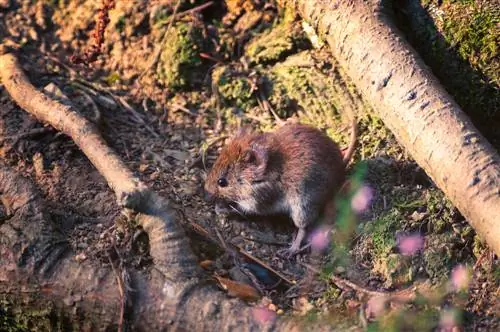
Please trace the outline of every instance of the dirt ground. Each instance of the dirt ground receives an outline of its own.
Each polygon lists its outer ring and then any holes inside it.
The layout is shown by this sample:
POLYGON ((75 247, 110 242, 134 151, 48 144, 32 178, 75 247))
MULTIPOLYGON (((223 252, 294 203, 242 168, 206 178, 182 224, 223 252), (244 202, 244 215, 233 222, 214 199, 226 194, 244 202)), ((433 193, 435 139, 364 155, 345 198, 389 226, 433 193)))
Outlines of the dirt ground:
MULTIPOLYGON (((471 272, 467 295, 457 292, 440 295, 437 302, 412 303, 399 308, 388 308, 384 319, 368 323, 368 328, 386 328, 426 330, 444 329, 448 321, 462 321, 464 331, 494 331, 499 329, 498 261, 480 241, 466 221, 397 143, 345 76, 335 61, 293 13, 281 9, 272 2, 239 0, 214 3, 199 11, 202 1, 181 1, 176 13, 189 13, 177 18, 169 29, 170 18, 178 1, 118 1, 111 13, 103 50, 96 61, 89 65, 70 63, 69 56, 87 48, 100 2, 79 0, 52 1, 0 0, 0 42, 18 51, 19 59, 34 86, 55 92, 55 98, 71 103, 76 110, 85 114, 97 109, 101 114, 100 131, 109 144, 138 176, 156 191, 174 202, 200 261, 210 266, 209 273, 243 282, 249 282, 226 252, 192 229, 194 223, 203 227, 217 240, 217 228, 227 241, 240 246, 298 284, 291 287, 282 282, 278 288, 262 290, 278 314, 299 314, 310 320, 327 313, 333 321, 350 319, 356 323, 368 305, 363 294, 342 290, 329 282, 327 275, 332 272, 367 289, 378 290, 400 290, 419 280, 427 280, 437 286, 454 284, 453 271, 464 266, 471 272), (255 87, 267 86, 267 98, 281 118, 293 116, 322 128, 345 146, 348 134, 342 112, 354 111, 360 119, 359 146, 349 172, 355 175, 359 165, 367 165, 364 183, 370 187, 370 207, 356 218, 356 235, 318 257, 307 252, 290 261, 279 257, 275 253, 290 243, 295 229, 288 221, 274 218, 218 217, 203 198, 203 180, 225 138, 244 122, 266 131, 276 123, 256 96, 255 87), (423 243, 411 256, 405 255, 400 240, 416 235, 423 243), (311 276, 308 265, 323 271, 319 276, 311 276), (157 63, 151 65, 156 50, 160 53, 157 63)), ((146 269, 151 267, 145 234, 126 221, 115 201, 115 196, 102 177, 69 138, 40 123, 14 104, 0 83, 0 154, 4 162, 35 182, 42 191, 52 217, 68 237, 77 260, 90 260, 102 266, 119 259, 131 268, 146 269)))

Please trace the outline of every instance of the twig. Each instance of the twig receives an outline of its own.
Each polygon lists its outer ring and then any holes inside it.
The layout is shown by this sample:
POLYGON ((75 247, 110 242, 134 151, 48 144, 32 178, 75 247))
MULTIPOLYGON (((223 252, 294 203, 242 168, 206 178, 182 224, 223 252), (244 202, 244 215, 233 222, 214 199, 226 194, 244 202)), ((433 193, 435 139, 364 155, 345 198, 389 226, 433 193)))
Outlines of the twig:
POLYGON ((266 97, 260 88, 259 86, 259 95, 257 98, 258 102, 260 102, 259 105, 261 103, 265 111, 267 111, 271 113, 275 119, 277 123, 281 125, 285 123, 287 121, 282 120, 279 116, 275 111, 268 101, 266 97))
POLYGON ((77 90, 77 92, 84 97, 91 106, 93 111, 94 115, 90 120, 96 124, 99 125, 101 124, 102 120, 101 112, 91 96, 86 92, 82 89, 77 90))
POLYGON ((189 110, 189 109, 179 104, 175 103, 172 105, 174 111, 180 111, 190 116, 195 117, 198 115, 193 113, 189 110))
MULTIPOLYGON (((125 303, 126 299, 123 281, 113 263, 109 254, 109 253, 106 252, 108 259, 114 274, 117 281, 119 293, 120 293, 120 315, 118 325, 118 331, 124 331, 123 327, 125 311, 125 303)), ((116 252, 116 247, 115 250, 116 252)))
POLYGON ((217 63, 223 62, 219 59, 214 57, 209 54, 203 52, 199 53, 199 55, 202 59, 203 58, 216 62, 217 63))
POLYGON ((473 267, 473 271, 477 271, 477 270, 481 265, 486 256, 488 256, 489 252, 488 250, 484 250, 482 254, 480 256, 476 262, 473 267))
POLYGON ((272 245, 284 246, 288 244, 288 242, 282 241, 269 240, 262 237, 256 238, 251 238, 247 236, 242 236, 243 239, 254 242, 272 245))
MULTIPOLYGON (((402 302, 408 302, 414 300, 418 292, 419 293, 424 293, 430 289, 431 287, 429 280, 423 283, 416 284, 407 288, 401 290, 389 292, 372 291, 364 288, 348 280, 339 277, 331 274, 330 278, 334 284, 338 287, 343 290, 348 290, 349 288, 362 293, 375 297, 384 297, 389 300, 393 301, 402 302)), ((306 263, 299 263, 309 269, 315 273, 319 274, 321 272, 314 267, 306 263)))
MULTIPOLYGON (((352 282, 334 275, 331 275, 330 278, 339 288, 345 291, 349 289, 350 288, 362 293, 374 296, 386 296, 390 294, 388 293, 373 291, 369 290, 357 285, 352 282)), ((306 263, 301 262, 300 264, 302 265, 313 272, 320 275, 320 271, 316 268, 306 263)))
MULTIPOLYGON (((279 272, 271 267, 266 263, 259 259, 253 256, 242 248, 230 242, 225 244, 227 244, 230 251, 235 250, 248 259, 259 265, 267 270, 271 272, 284 281, 291 285, 295 284, 295 283, 279 272)), ((205 228, 198 224, 193 222, 189 222, 190 227, 199 234, 205 237, 212 242, 220 246, 219 242, 215 240, 205 228)))
POLYGON ((12 145, 15 145, 19 140, 27 137, 34 136, 51 132, 55 129, 51 127, 43 127, 41 128, 35 128, 23 133, 17 134, 18 135, 7 136, 0 139, 0 142, 11 139, 13 140, 12 145))
POLYGON ((178 19, 190 14, 201 11, 210 6, 213 5, 214 2, 213 1, 209 1, 205 3, 198 6, 194 7, 190 9, 177 14, 175 17, 170 17, 166 20, 164 22, 160 22, 163 24, 167 23, 167 20, 169 22, 174 19, 178 19))
POLYGON ((154 131, 131 105, 122 97, 116 97, 120 103, 127 110, 132 113, 132 114, 137 121, 138 121, 156 138, 160 138, 160 135, 154 131))

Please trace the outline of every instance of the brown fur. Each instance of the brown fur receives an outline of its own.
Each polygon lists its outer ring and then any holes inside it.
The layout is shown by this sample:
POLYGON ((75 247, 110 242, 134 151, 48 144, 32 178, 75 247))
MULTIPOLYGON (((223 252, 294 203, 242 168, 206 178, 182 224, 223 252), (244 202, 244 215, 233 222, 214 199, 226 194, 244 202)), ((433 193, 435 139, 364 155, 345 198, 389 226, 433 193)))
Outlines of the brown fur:
MULTIPOLYGON (((352 141, 344 157, 337 144, 321 131, 311 126, 295 123, 287 123, 271 133, 258 134, 244 130, 224 147, 209 174, 205 183, 205 191, 217 200, 218 208, 224 202, 228 203, 236 210, 241 213, 264 215, 280 213, 289 215, 300 230, 289 251, 290 255, 297 252, 305 235, 305 228, 315 221, 321 214, 327 201, 332 198, 345 180, 345 168, 354 150, 354 143, 352 141), (221 177, 227 181, 227 186, 220 186, 218 182, 221 177)), ((355 141, 355 127, 350 139, 355 141)))

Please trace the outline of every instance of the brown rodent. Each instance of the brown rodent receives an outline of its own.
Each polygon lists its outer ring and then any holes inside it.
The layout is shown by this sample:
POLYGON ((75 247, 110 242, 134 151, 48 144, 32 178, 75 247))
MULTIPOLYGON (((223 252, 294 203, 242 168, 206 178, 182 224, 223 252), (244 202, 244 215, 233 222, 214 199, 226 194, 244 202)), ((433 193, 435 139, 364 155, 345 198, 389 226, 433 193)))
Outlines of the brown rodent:
POLYGON ((355 149, 357 132, 357 123, 353 120, 351 134, 351 141, 344 155, 337 144, 319 129, 299 123, 286 123, 273 132, 263 133, 254 133, 248 130, 241 130, 222 150, 206 179, 205 188, 208 197, 215 200, 217 213, 226 212, 230 209, 243 214, 260 215, 282 214, 289 215, 298 229, 297 235, 293 241, 291 247, 284 251, 287 256, 291 256, 298 252, 306 234, 306 227, 313 223, 323 212, 326 204, 340 188, 346 177, 346 167, 355 149))

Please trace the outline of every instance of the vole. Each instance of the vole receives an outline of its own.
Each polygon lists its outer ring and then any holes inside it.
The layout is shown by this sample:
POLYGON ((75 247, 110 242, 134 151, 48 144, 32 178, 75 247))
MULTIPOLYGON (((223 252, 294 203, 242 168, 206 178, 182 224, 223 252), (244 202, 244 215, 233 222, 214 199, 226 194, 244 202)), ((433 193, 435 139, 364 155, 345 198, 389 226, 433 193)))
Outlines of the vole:
POLYGON ((323 212, 327 202, 332 199, 346 179, 346 167, 353 154, 356 145, 357 127, 356 121, 353 120, 349 147, 343 153, 335 142, 322 131, 309 125, 287 122, 273 132, 257 133, 245 128, 240 131, 221 151, 206 179, 204 188, 208 198, 215 201, 217 215, 232 210, 241 214, 258 215, 284 214, 290 216, 298 230, 297 234, 290 247, 280 253, 290 257, 297 253, 306 235, 306 227, 312 224, 323 212))

